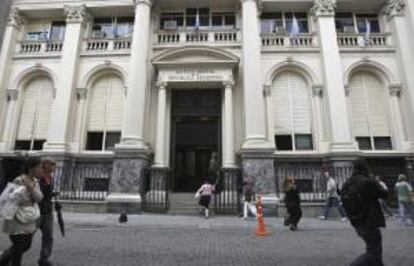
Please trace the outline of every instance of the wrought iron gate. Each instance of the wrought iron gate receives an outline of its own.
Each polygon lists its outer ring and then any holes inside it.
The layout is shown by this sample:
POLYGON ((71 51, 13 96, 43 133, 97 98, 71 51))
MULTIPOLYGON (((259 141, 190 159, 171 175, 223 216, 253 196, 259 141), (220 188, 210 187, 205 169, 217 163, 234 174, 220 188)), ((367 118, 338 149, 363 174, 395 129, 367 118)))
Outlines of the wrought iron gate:
POLYGON ((241 179, 241 173, 240 169, 234 168, 236 169, 225 169, 221 171, 216 188, 216 192, 214 198, 214 209, 216 213, 221 214, 236 214, 241 213, 241 196, 242 192, 241 179))
POLYGON ((170 179, 171 173, 168 168, 148 168, 144 170, 144 174, 142 180, 141 192, 142 202, 142 207, 144 212, 149 212, 164 213, 168 211, 170 204, 169 198, 170 188, 170 179))

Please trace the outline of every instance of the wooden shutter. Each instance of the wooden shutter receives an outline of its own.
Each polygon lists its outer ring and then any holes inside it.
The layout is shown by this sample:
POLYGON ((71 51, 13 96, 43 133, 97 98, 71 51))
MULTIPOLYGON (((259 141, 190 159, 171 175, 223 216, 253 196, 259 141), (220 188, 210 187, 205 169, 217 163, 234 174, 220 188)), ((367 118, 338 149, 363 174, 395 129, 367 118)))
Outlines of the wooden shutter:
POLYGON ((365 86, 367 90, 367 99, 369 107, 369 116, 370 120, 371 132, 372 136, 391 136, 390 132, 388 115, 389 111, 388 96, 387 92, 380 80, 376 77, 369 73, 365 73, 365 86))
POLYGON ((350 82, 350 98, 352 114, 352 121, 353 133, 355 137, 362 136, 370 136, 369 121, 368 111, 366 99, 366 92, 364 82, 364 75, 360 73, 359 74, 353 75, 350 82))
POLYGON ((291 117, 291 112, 289 92, 289 78, 287 73, 281 73, 274 81, 271 93, 272 107, 272 112, 274 124, 274 130, 275 134, 280 135, 290 135, 293 131, 291 117))
POLYGON ((94 85, 91 90, 88 103, 89 107, 88 108, 88 131, 98 131, 102 132, 105 128, 105 122, 106 98, 108 87, 108 78, 100 78, 94 85))
POLYGON ((24 88, 22 100, 21 105, 21 110, 18 128, 17 136, 17 140, 31 140, 33 135, 33 130, 36 112, 36 104, 40 86, 37 84, 41 82, 41 78, 37 78, 30 82, 26 88, 24 88))
POLYGON ((51 115, 51 111, 54 99, 53 98, 53 84, 48 78, 44 78, 40 84, 37 102, 37 109, 35 122, 34 129, 34 135, 35 139, 47 139, 51 115))
POLYGON ((107 131, 121 131, 122 127, 122 120, 124 97, 124 91, 122 81, 121 79, 114 75, 108 79, 108 83, 109 87, 106 101, 107 103, 106 115, 107 117, 107 131))
POLYGON ((311 118, 312 120, 311 111, 310 100, 308 87, 305 81, 302 77, 297 74, 293 73, 289 73, 289 89, 291 92, 292 114, 294 129, 294 134, 311 134, 311 118))

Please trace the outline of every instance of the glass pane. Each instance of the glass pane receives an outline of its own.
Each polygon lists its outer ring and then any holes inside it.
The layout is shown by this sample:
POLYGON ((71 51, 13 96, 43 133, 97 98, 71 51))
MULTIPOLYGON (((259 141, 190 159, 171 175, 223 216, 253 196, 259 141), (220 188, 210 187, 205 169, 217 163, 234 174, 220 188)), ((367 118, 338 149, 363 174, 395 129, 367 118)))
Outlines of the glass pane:
POLYGON ((103 134, 103 132, 88 132, 87 135, 87 139, 86 150, 102 150, 103 134))
POLYGON ((374 33, 380 33, 380 28, 378 20, 372 20, 370 21, 371 25, 371 32, 374 33))
POLYGON ((209 26, 210 24, 210 17, 208 16, 200 16, 199 19, 200 26, 209 26))
POLYGON ((43 148, 43 144, 44 144, 46 140, 34 140, 33 145, 33 150, 42 150, 43 148))
POLYGON ((272 33, 274 28, 273 26, 274 24, 273 25, 273 20, 262 20, 261 23, 261 33, 272 33))
POLYGON ((261 16, 262 19, 282 19, 282 13, 276 12, 274 13, 263 13, 261 16))
POLYGON ((194 27, 196 24, 196 17, 188 17, 187 15, 186 20, 186 26, 190 27, 194 27))
POLYGON ((15 146, 14 149, 17 150, 30 150, 30 147, 31 141, 27 140, 18 140, 15 142, 15 146))
POLYGON ((50 39, 54 41, 59 41, 64 39, 66 24, 65 26, 65 22, 58 21, 60 22, 53 22, 52 24, 50 36, 50 39))
POLYGON ((187 8, 186 10, 186 14, 189 15, 196 15, 197 13, 197 9, 195 8, 187 8))
POLYGON ((371 142, 370 137, 356 137, 356 141, 358 142, 359 148, 361 150, 372 150, 372 146, 371 142))
POLYGON ((106 150, 110 150, 114 149, 115 145, 119 143, 121 138, 121 132, 107 132, 106 136, 105 149, 106 150))
POLYGON ((313 150, 313 148, 312 135, 308 134, 296 134, 295 137, 295 142, 296 150, 313 150))
POLYGON ((226 15, 224 19, 225 19, 225 20, 224 24, 228 26, 232 26, 235 25, 235 15, 233 14, 228 14, 230 15, 226 15))
POLYGON ((374 137, 374 145, 376 150, 392 150, 392 145, 391 138, 389 137, 374 137))
POLYGON ((222 16, 220 15, 213 15, 212 18, 212 25, 215 26, 222 26, 223 22, 222 21, 222 16))
POLYGON ((275 138, 276 146, 277 150, 293 150, 292 143, 292 139, 290 135, 276 135, 275 138))

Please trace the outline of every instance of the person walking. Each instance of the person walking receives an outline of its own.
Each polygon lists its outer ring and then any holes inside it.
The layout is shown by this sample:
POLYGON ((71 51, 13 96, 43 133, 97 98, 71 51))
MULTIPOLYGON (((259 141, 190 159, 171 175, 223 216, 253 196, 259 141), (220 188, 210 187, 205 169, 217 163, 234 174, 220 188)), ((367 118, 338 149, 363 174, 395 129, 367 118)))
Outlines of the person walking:
POLYGON ((376 266, 382 266, 382 236, 379 228, 385 227, 385 219, 378 199, 387 199, 388 193, 380 184, 370 177, 371 175, 369 168, 365 160, 359 159, 354 164, 352 176, 344 184, 341 192, 343 205, 348 217, 358 236, 362 238, 366 245, 366 251, 352 262, 350 266, 361 266, 365 265, 376 266))
POLYGON ((326 202, 323 210, 323 214, 319 217, 322 221, 328 219, 330 209, 333 207, 337 207, 338 210, 341 216, 341 221, 347 221, 346 216, 343 208, 339 201, 339 196, 337 191, 338 189, 337 184, 333 176, 330 175, 329 171, 324 171, 324 175, 327 179, 327 193, 326 191, 327 197, 326 202))
POLYGON ((23 170, 23 175, 16 178, 13 182, 20 186, 24 186, 25 188, 21 201, 14 217, 10 220, 4 220, 3 227, 3 232, 9 235, 12 244, 10 248, 3 252, 0 258, 0 266, 8 266, 11 262, 11 266, 20 266, 23 254, 30 249, 34 232, 36 231, 36 222, 40 215, 38 205, 43 196, 39 186, 37 178, 43 174, 41 160, 37 158, 32 157, 27 160, 23 170))
POLYGON ((214 186, 210 184, 208 180, 206 179, 201 187, 198 189, 196 194, 200 195, 199 205, 203 207, 204 209, 204 214, 206 219, 210 218, 209 217, 209 206, 211 199, 212 195, 215 190, 214 186))
POLYGON ((297 226, 301 217, 302 217, 302 212, 300 204, 300 199, 299 192, 295 184, 295 180, 293 176, 289 176, 286 181, 285 196, 285 200, 284 198, 286 208, 287 210, 287 216, 285 219, 285 226, 289 226, 290 230, 294 231, 297 230, 297 226))
POLYGON ((39 181, 40 188, 43 194, 43 198, 39 205, 41 214, 39 226, 40 230, 42 234, 40 256, 38 262, 39 266, 50 266, 52 265, 49 259, 51 255, 52 251, 53 243, 53 207, 52 198, 57 195, 53 191, 53 182, 52 175, 55 171, 56 167, 56 163, 53 159, 48 157, 43 159, 42 162, 43 174, 39 181))
POLYGON ((253 185, 249 180, 245 179, 243 182, 243 189, 242 187, 243 193, 243 215, 242 219, 246 220, 248 217, 249 212, 256 217, 257 217, 257 211, 256 206, 254 201, 255 197, 255 194, 253 189, 253 185))
MULTIPOLYGON (((392 218, 394 216, 393 213, 388 206, 385 199, 379 199, 379 201, 382 211, 388 215, 388 217, 392 218)), ((384 181, 384 179, 382 176, 378 175, 376 175, 375 178, 376 181, 380 184, 382 188, 388 192, 388 188, 384 181)))
POLYGON ((407 225, 408 225, 406 221, 407 215, 412 221, 413 224, 414 222, 414 213, 412 199, 412 194, 413 190, 411 185, 407 182, 407 178, 404 174, 400 174, 398 177, 398 181, 395 185, 395 189, 397 193, 399 206, 399 210, 402 224, 406 226, 407 225))

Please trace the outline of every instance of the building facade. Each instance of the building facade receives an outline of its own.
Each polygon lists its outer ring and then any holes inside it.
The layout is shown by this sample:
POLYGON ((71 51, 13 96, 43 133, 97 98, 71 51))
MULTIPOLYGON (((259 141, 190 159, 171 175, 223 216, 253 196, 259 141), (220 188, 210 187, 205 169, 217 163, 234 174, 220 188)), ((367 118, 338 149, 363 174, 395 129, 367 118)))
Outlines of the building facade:
POLYGON ((205 176, 220 172, 226 196, 237 190, 235 183, 242 177, 253 180, 257 191, 271 198, 281 190, 283 176, 293 172, 310 194, 318 190, 314 175, 320 175, 320 167, 347 167, 358 157, 368 158, 378 173, 393 177, 402 171, 411 174, 413 165, 414 139, 414 64, 414 2, 401 0, 373 0, 359 1, 313 0, 293 1, 271 0, 199 0, 195 1, 135 0, 64 1, 14 0, 8 20, 0 57, 0 152, 4 166, 19 153, 55 156, 63 169, 72 169, 69 180, 61 181, 63 186, 79 186, 73 193, 86 193, 92 185, 105 187, 103 197, 109 204, 141 202, 146 192, 153 191, 164 202, 168 192, 187 192, 196 190, 205 176), (72 174, 97 168, 101 174, 72 174), (85 177, 93 177, 86 183, 85 177))

